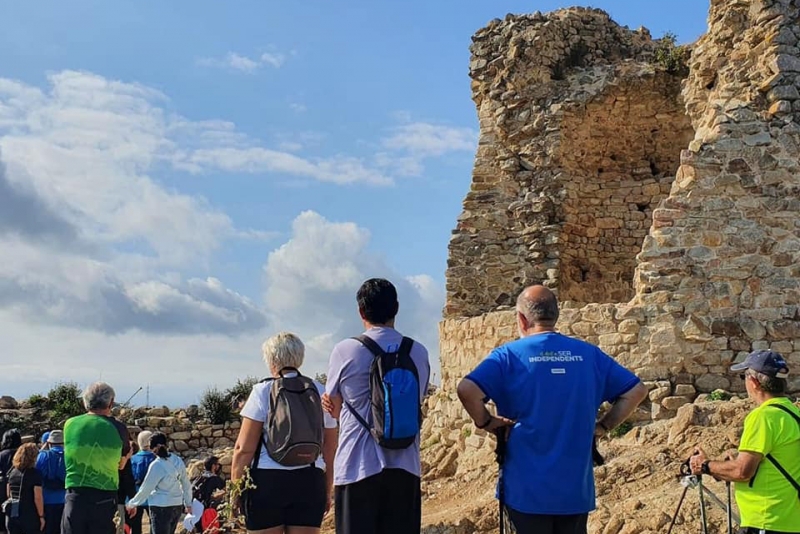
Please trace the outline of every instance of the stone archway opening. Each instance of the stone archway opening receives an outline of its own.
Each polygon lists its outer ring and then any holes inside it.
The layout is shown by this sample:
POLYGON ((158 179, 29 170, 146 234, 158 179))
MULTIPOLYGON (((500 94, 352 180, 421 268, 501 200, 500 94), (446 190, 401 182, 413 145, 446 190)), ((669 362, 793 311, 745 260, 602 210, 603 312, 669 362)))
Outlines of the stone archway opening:
POLYGON ((619 83, 586 105, 565 111, 559 152, 565 192, 560 258, 559 299, 585 303, 626 302, 634 296, 633 277, 636 266, 636 257, 651 226, 653 209, 668 195, 679 165, 681 152, 695 136, 680 95, 681 78, 664 72, 656 72, 652 76, 619 83))

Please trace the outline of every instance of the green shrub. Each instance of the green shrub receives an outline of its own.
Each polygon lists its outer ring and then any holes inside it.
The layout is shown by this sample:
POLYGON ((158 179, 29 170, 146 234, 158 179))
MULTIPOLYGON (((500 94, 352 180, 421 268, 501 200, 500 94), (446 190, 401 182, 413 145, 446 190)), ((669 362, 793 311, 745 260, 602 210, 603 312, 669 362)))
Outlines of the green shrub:
POLYGON ((35 408, 47 408, 48 404, 48 399, 46 396, 39 394, 33 394, 28 398, 27 402, 30 407, 35 408))
POLYGON ((688 47, 676 44, 677 40, 675 34, 667 32, 662 39, 658 40, 655 50, 655 63, 664 68, 667 72, 683 76, 687 76, 689 71, 688 64, 690 56, 690 51, 688 47))
POLYGON ((731 399, 731 395, 723 390, 718 389, 714 391, 708 396, 708 400, 713 401, 727 401, 731 399))
POLYGON ((200 410, 203 416, 213 424, 221 424, 230 420, 232 413, 232 408, 230 399, 227 394, 214 387, 206 389, 203 393, 200 400, 200 410))
POLYGON ((612 438, 618 438, 623 436, 629 432, 633 428, 633 424, 629 421, 625 421, 615 428, 610 431, 609 436, 612 438))
POLYGON ((234 406, 238 404, 238 402, 242 402, 247 400, 252 390, 253 386, 259 382, 259 379, 255 377, 247 377, 244 379, 237 379, 236 384, 225 391, 226 398, 229 405, 234 406))
POLYGON ((60 421, 86 413, 81 394, 81 388, 74 382, 57 383, 47 394, 47 408, 52 411, 53 418, 60 421))

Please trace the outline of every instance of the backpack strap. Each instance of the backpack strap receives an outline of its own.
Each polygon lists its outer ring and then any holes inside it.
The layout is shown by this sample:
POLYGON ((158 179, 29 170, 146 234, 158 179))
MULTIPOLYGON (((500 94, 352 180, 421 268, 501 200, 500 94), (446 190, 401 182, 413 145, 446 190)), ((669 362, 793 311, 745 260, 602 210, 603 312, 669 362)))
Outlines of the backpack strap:
POLYGON ((363 334, 356 337, 351 338, 359 341, 363 345, 376 357, 381 356, 387 354, 373 339, 366 335, 363 334))
POLYGON ((411 351, 414 342, 413 339, 407 337, 403 337, 398 353, 403 356, 410 356, 411 351))
MULTIPOLYGON (((792 485, 798 493, 798 498, 800 498, 800 485, 777 461, 771 454, 767 454, 766 456, 781 473, 792 485)), ((791 416, 798 424, 800 427, 800 417, 791 410, 785 406, 779 405, 770 405, 783 411, 791 416)))
MULTIPOLYGON (((795 489, 798 493, 798 497, 800 500, 800 485, 774 457, 770 452, 765 456, 774 466, 795 489)), ((770 406, 781 410, 790 415, 798 424, 800 427, 800 417, 787 407, 775 404, 771 404, 770 406)), ((756 476, 755 474, 749 482, 749 486, 752 487, 756 476)))
MULTIPOLYGON (((386 353, 373 339, 363 333, 362 335, 351 338, 358 341, 372 353, 374 357, 378 358, 386 353)), ((343 403, 363 427, 371 434, 372 430, 369 424, 353 407, 347 400, 343 400, 343 403)))

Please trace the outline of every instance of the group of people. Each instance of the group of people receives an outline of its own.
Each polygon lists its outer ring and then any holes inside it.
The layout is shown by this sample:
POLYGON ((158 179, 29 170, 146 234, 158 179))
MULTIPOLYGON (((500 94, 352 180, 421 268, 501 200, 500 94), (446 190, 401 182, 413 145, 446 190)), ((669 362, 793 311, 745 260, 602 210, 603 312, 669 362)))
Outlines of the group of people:
POLYGON ((131 440, 127 426, 111 416, 115 393, 109 384, 100 382, 90 385, 82 394, 87 413, 67 420, 63 430, 54 430, 43 434, 41 447, 34 443, 23 444, 20 432, 15 429, 4 432, 0 454, 0 497, 3 503, 3 529, 9 534, 142 534, 142 516, 148 513, 151 534, 174 534, 181 514, 191 511, 193 500, 198 499, 202 506, 213 506, 219 503, 224 487, 219 459, 213 456, 204 461, 205 470, 192 485, 189 480, 184 460, 169 451, 167 436, 161 432, 141 431, 135 442, 131 440))
MULTIPOLYGON (((389 280, 374 278, 363 283, 355 297, 364 332, 338 342, 331 352, 326 385, 301 374, 306 347, 296 335, 284 331, 268 339, 261 348, 270 377, 255 385, 241 410, 242 425, 234 449, 231 479, 245 488, 234 508, 242 513, 248 532, 259 534, 318 534, 324 517, 333 507, 337 534, 418 534, 421 529, 421 472, 420 449, 421 407, 429 388, 430 366, 427 349, 395 328, 399 305, 396 289, 389 280)), ((515 308, 519 339, 497 347, 457 384, 458 397, 477 428, 496 435, 505 445, 497 491, 503 498, 504 512, 519 534, 586 534, 588 514, 595 508, 592 444, 628 418, 649 392, 639 378, 593 344, 556 332, 560 306, 553 291, 536 284, 521 291, 515 308), (610 407, 598 421, 598 410, 606 402, 610 407)), ((88 414, 68 420, 62 434, 50 433, 50 450, 62 452, 65 469, 61 534, 112 533, 117 505, 123 506, 133 533, 141 532, 141 510, 148 510, 153 534, 173 534, 182 513, 191 513, 192 492, 183 460, 169 451, 165 435, 142 433, 137 437, 141 451, 135 453, 126 427, 110 416, 115 394, 108 384, 97 383, 83 393, 88 414), (130 466, 135 488, 122 496, 126 466, 130 466)), ((737 456, 711 462, 699 446, 690 460, 692 472, 735 483, 743 534, 800 533, 800 410, 786 397, 788 366, 779 353, 757 350, 736 366, 756 407, 747 417, 737 456)), ((37 446, 16 446, 7 483, 10 496, 30 495, 23 509, 21 498, 16 522, 8 520, 11 534, 39 533, 50 525, 47 505, 61 505, 40 488, 45 469, 36 475, 37 446)), ((205 465, 208 476, 214 476, 216 458, 205 465)), ((0 476, 9 455, 0 452, 0 476)))

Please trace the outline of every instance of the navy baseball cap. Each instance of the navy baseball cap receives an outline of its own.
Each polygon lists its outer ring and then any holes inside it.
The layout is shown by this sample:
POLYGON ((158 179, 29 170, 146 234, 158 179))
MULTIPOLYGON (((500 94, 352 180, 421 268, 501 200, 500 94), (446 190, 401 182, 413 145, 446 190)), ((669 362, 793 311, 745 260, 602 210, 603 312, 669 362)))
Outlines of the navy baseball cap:
POLYGON ((767 350, 759 350, 749 354, 744 361, 731 367, 731 371, 742 371, 750 369, 771 377, 786 378, 790 372, 787 363, 781 355, 773 351, 767 350))

